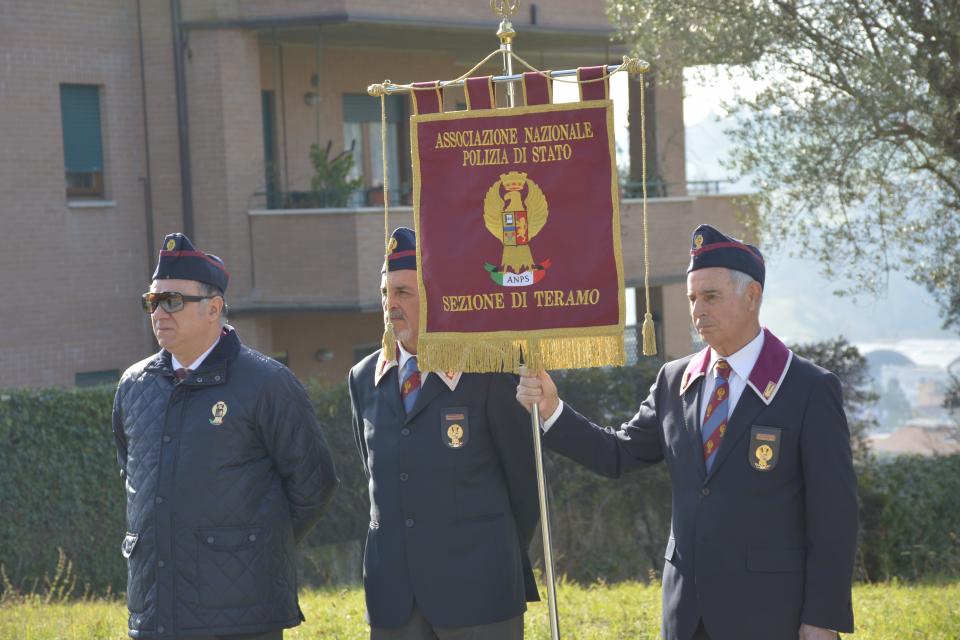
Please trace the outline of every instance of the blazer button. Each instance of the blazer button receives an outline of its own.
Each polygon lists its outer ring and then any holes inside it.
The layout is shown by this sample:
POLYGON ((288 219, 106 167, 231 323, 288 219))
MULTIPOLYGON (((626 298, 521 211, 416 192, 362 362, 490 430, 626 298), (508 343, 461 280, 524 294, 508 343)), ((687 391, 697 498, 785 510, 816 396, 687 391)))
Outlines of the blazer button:
POLYGON ((209 544, 213 544, 215 540, 215 538, 211 536, 206 538, 206 542, 209 544))
POLYGON ((411 433, 410 432, 409 428, 403 428, 400 433, 401 433, 402 436, 407 436, 411 433))
POLYGON ((250 542, 255 542, 257 537, 255 534, 250 534, 248 538, 250 542))
POLYGON ((703 488, 701 492, 703 496, 709 496, 710 494, 710 489, 708 488, 703 488))
POLYGON ((407 473, 401 473, 399 477, 402 482, 406 482, 407 481, 409 476, 408 475, 407 473))
POLYGON ((159 568, 163 568, 165 567, 165 563, 163 560, 159 560, 158 563, 157 562, 159 568))
POLYGON ((165 627, 162 625, 161 625, 157 627, 157 632, 161 634, 163 634, 165 631, 165 627))
POLYGON ((158 504, 162 504, 163 502, 163 498, 162 496, 158 496, 155 498, 155 502, 158 504))
POLYGON ((167 435, 164 435, 162 439, 164 443, 169 443, 171 440, 171 436, 167 435))
POLYGON ((414 520, 411 518, 409 518, 405 520, 405 526, 408 528, 412 528, 414 525, 414 520))

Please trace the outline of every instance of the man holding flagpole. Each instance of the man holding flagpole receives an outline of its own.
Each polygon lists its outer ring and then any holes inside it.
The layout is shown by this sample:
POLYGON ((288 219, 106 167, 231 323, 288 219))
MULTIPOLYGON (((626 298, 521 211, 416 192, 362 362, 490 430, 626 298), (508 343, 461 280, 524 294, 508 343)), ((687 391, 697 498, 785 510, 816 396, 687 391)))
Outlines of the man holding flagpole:
POLYGON ((536 403, 545 419, 543 444, 603 475, 615 477, 665 460, 671 475, 673 512, 663 574, 663 637, 668 640, 826 640, 853 629, 851 586, 858 524, 856 484, 840 383, 835 375, 795 355, 758 321, 766 268, 759 250, 703 224, 694 231, 687 280, 692 322, 708 347, 694 355, 665 364, 635 416, 618 428, 596 426, 560 400, 549 374, 523 372, 516 399, 529 409, 536 403))
POLYGON ((371 514, 364 556, 364 586, 372 640, 518 640, 522 638, 525 602, 539 599, 527 551, 538 521, 539 509, 529 416, 513 399, 516 377, 503 373, 420 372, 417 361, 420 305, 416 266, 416 238, 412 229, 400 228, 393 232, 382 273, 381 292, 385 321, 395 326, 398 354, 394 360, 379 350, 359 363, 349 373, 354 431, 369 485, 371 514))

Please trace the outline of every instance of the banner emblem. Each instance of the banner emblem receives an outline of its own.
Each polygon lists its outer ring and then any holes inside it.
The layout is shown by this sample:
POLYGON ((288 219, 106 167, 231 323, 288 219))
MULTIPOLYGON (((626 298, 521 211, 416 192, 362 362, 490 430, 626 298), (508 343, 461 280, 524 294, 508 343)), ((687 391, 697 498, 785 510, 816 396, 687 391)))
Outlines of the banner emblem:
POLYGON ((499 266, 487 262, 483 268, 488 271, 493 282, 501 286, 529 286, 542 280, 550 263, 549 259, 537 264, 533 257, 530 242, 543 228, 549 215, 547 199, 541 188, 523 172, 513 171, 500 175, 500 179, 490 187, 484 198, 483 216, 486 229, 503 244, 503 251, 499 266))

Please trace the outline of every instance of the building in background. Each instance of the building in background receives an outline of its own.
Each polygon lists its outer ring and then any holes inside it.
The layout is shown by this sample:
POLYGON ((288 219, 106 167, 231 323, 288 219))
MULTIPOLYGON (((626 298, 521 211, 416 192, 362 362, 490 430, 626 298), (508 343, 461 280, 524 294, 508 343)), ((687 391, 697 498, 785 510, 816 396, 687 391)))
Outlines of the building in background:
MULTIPOLYGON (((92 0, 82 3, 33 0, 6 4, 0 11, 0 176, 0 236, 5 240, 0 262, 5 297, 0 312, 0 387, 84 385, 115 381, 121 370, 155 349, 149 324, 139 305, 164 233, 183 230, 203 249, 222 255, 231 273, 231 320, 246 343, 283 360, 301 377, 340 382, 351 364, 378 345, 382 329, 378 293, 383 236, 379 101, 366 96, 366 85, 389 78, 399 82, 453 78, 497 46, 496 25, 486 1, 397 3, 384 0, 92 0), (312 190, 311 148, 352 155, 358 188, 344 199, 312 190)), ((690 229, 703 222, 734 229, 731 197, 687 194, 681 88, 649 82, 646 91, 650 206, 652 295, 661 353, 678 356, 691 350, 684 282, 690 229)), ((602 0, 555 0, 526 4, 516 19, 516 50, 537 67, 556 69, 618 61, 626 49, 612 40, 602 0)), ((388 99, 387 150, 391 160, 391 225, 412 224, 406 99, 388 99)), ((642 210, 633 184, 621 209, 626 285, 643 285, 642 210)), ((630 127, 628 181, 639 181, 639 126, 630 127)), ((629 83, 630 123, 639 123, 639 86, 629 83)), ((452 90, 445 95, 446 109, 459 108, 463 96, 452 90)))
POLYGON ((945 406, 951 377, 960 373, 960 340, 907 339, 894 342, 861 344, 857 346, 866 358, 878 397, 876 408, 877 430, 869 436, 872 449, 879 454, 894 454, 946 455, 960 452, 960 423, 956 414, 945 406))

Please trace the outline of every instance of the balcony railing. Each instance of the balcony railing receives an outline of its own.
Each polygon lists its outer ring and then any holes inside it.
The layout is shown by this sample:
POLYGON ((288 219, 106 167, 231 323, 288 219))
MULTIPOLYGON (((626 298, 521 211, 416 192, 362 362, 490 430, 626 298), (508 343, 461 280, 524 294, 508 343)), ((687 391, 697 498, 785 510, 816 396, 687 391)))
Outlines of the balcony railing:
MULTIPOLYGON (((721 180, 695 180, 682 183, 653 180, 647 182, 647 191, 648 197, 655 198, 666 197, 672 195, 680 195, 681 185, 685 186, 685 193, 690 196, 705 195, 715 195, 721 193, 722 185, 734 182, 728 179, 721 180)), ((641 198, 643 193, 643 186, 641 182, 628 181, 621 183, 622 198, 641 198)))
MULTIPOLYGON (((294 190, 288 191, 274 190, 262 191, 254 193, 254 207, 269 209, 314 209, 356 207, 379 206, 383 204, 384 198, 382 186, 358 191, 348 194, 327 192, 322 190, 294 190)), ((391 205, 412 205, 412 191, 408 185, 389 190, 391 205)))

